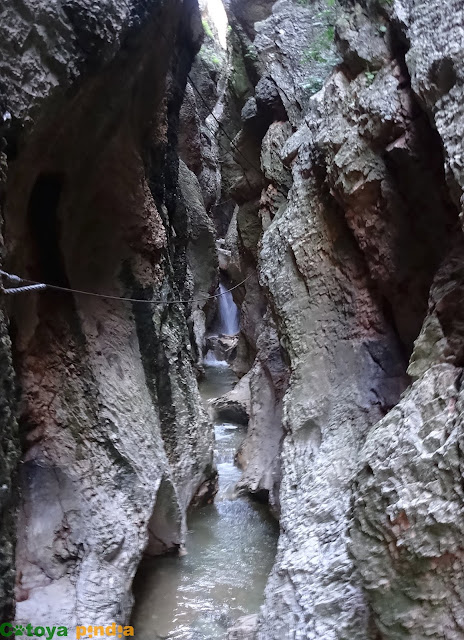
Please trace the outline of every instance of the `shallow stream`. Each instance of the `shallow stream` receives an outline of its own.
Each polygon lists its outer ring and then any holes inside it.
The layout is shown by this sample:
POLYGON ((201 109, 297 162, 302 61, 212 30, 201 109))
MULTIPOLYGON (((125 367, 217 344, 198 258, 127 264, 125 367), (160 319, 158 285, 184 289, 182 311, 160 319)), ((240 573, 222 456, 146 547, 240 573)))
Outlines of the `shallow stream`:
MULTIPOLYGON (((134 590, 136 601, 133 618, 137 640, 224 640, 228 629, 240 616, 257 613, 263 600, 265 584, 275 556, 278 531, 277 525, 264 506, 243 497, 235 498, 234 487, 242 472, 234 465, 235 453, 244 436, 243 427, 231 424, 215 424, 216 439, 215 454, 219 475, 219 490, 215 503, 191 512, 188 523, 189 531, 186 543, 188 553, 185 557, 169 556, 146 560, 138 572, 134 590)), ((206 375, 200 389, 205 402, 230 390, 237 380, 228 367, 206 367, 206 375)))

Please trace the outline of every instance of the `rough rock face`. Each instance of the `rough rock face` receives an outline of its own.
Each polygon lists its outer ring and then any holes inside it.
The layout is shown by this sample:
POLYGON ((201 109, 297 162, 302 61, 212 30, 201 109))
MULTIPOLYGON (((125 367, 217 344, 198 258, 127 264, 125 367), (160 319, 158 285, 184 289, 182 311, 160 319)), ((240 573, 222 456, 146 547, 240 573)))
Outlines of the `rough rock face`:
POLYGON ((461 587, 463 571, 462 538, 464 491, 463 482, 462 375, 462 318, 463 254, 461 238, 438 272, 431 288, 428 313, 414 349, 408 370, 415 380, 396 407, 372 430, 361 453, 361 469, 356 478, 353 507, 354 523, 351 533, 351 550, 360 568, 364 586, 382 637, 393 638, 413 638, 434 637, 461 638, 463 631, 462 606, 463 596, 461 587))
POLYGON ((406 59, 413 89, 417 97, 424 106, 438 133, 445 152, 445 166, 450 193, 459 209, 463 207, 464 173, 462 141, 458 133, 462 128, 464 117, 464 110, 462 102, 464 75, 464 35, 462 23, 462 7, 458 0, 445 4, 435 1, 424 3, 414 0, 409 0, 396 4, 394 17, 398 20, 410 44, 406 59))
POLYGON ((352 548, 381 638, 461 638, 464 631, 462 577, 464 573, 462 542, 464 528, 463 447, 461 369, 441 364, 432 367, 405 393, 400 402, 370 433, 362 452, 363 468, 357 475, 354 505, 355 526, 352 531, 352 548))
POLYGON ((223 241, 220 265, 234 283, 248 279, 234 294, 241 307, 241 332, 233 364, 242 385, 212 408, 217 411, 238 410, 249 431, 237 457, 244 473, 239 488, 267 501, 281 524, 279 547, 260 614, 240 620, 229 637, 259 640, 463 640, 464 463, 462 373, 464 358, 463 141, 464 32, 462 0, 341 0, 228 0, 232 30, 227 54, 207 40, 186 89, 188 69, 200 44, 201 20, 195 0, 55 2, 4 0, 0 25, 0 201, 5 222, 5 263, 12 272, 60 286, 157 301, 149 305, 49 291, 7 300, 0 324, 3 393, 0 402, 0 515, 0 616, 13 616, 14 487, 18 449, 13 364, 19 388, 19 426, 22 449, 17 557, 17 620, 69 624, 126 620, 131 606, 130 585, 143 551, 156 554, 182 546, 187 506, 212 490, 212 432, 198 395, 194 369, 200 365, 209 307, 198 299, 216 287, 218 262, 211 219, 223 241))
POLYGON ((461 582, 464 571, 462 552, 462 520, 464 497, 463 482, 462 373, 462 311, 463 261, 462 238, 438 271, 431 289, 428 313, 414 348, 408 371, 415 381, 398 404, 371 432, 361 453, 361 468, 355 480, 351 550, 359 567, 368 599, 374 613, 377 629, 387 638, 462 637, 463 631, 461 582))
POLYGON ((284 425, 287 432, 282 452, 281 519, 282 530, 276 564, 267 589, 268 596, 258 632, 258 638, 280 638, 294 629, 300 638, 339 637, 364 638, 367 632, 368 614, 364 606, 362 590, 357 582, 353 564, 346 547, 352 477, 356 467, 358 449, 370 426, 395 402, 405 385, 404 366, 397 338, 384 319, 380 302, 371 283, 359 250, 346 232, 346 225, 335 202, 326 201, 326 194, 320 191, 316 176, 305 173, 296 161, 293 165, 294 182, 286 209, 276 217, 264 235, 261 256, 261 272, 280 317, 280 325, 291 364, 289 388, 284 399, 284 425))
POLYGON ((229 43, 226 50, 216 29, 215 16, 210 13, 208 3, 204 0, 199 2, 202 13, 202 21, 205 31, 204 42, 196 58, 191 72, 184 102, 181 109, 180 150, 181 157, 198 178, 207 212, 214 221, 218 239, 225 236, 234 208, 234 203, 229 194, 230 187, 240 174, 239 168, 233 159, 232 141, 240 129, 240 112, 247 97, 251 95, 253 87, 246 73, 241 43, 232 31, 228 35, 229 43))
POLYGON ((239 619, 235 625, 231 628, 229 630, 228 636, 227 640, 249 640, 249 638, 253 637, 256 626, 257 620, 257 615, 248 615, 250 616, 245 616, 239 619))
POLYGON ((206 325, 206 315, 209 301, 205 300, 216 288, 218 269, 218 258, 215 240, 215 229, 212 221, 206 212, 201 187, 194 173, 181 161, 179 168, 179 178, 182 195, 186 210, 186 219, 189 225, 189 241, 187 251, 187 258, 193 284, 193 307, 191 315, 196 353, 197 367, 201 367, 204 349, 206 325))
MULTIPOLYGON (((351 548, 361 572, 364 587, 382 637, 394 639, 432 637, 461 638, 464 632, 462 578, 464 571, 462 552, 462 517, 464 502, 463 484, 462 369, 462 268, 463 262, 462 237, 457 231, 455 245, 436 274, 430 293, 428 313, 416 342, 408 370, 416 381, 397 405, 372 431, 361 453, 361 470, 356 478, 351 548)), ((463 54, 462 7, 452 3, 446 7, 437 2, 426 3, 411 2, 395 5, 395 12, 410 44, 406 59, 414 92, 439 135, 443 146, 447 186, 451 197, 462 218, 463 192, 463 145, 457 135, 463 116, 462 105, 464 62, 463 54)))
POLYGON ((247 426, 250 418, 250 373, 239 379, 239 381, 231 391, 210 402, 210 409, 214 421, 222 420, 226 422, 247 426))
MULTIPOLYGON (((238 454, 238 461, 244 472, 239 488, 267 501, 277 516, 279 509, 278 495, 280 478, 279 454, 283 435, 281 415, 282 411, 282 399, 286 386, 287 374, 284 357, 272 314, 257 278, 257 247, 266 219, 259 217, 260 197, 267 178, 266 171, 272 172, 271 166, 264 166, 264 173, 260 168, 261 144, 268 128, 274 121, 287 118, 274 82, 266 75, 259 80, 255 89, 255 96, 246 101, 241 112, 242 130, 235 140, 234 157, 241 170, 241 175, 232 186, 231 193, 238 205, 231 221, 225 241, 225 248, 228 254, 225 269, 234 283, 247 279, 246 284, 233 293, 241 309, 241 331, 236 356, 231 366, 239 376, 247 375, 250 382, 250 410, 247 436, 238 454)), ((248 36, 242 32, 240 24, 245 19, 240 4, 231 3, 230 10, 235 30, 240 36, 243 46, 249 50, 248 36)), ((280 185, 271 196, 282 201, 285 197, 285 185, 280 185)), ((248 68, 249 82, 255 73, 248 68)))
MULTIPOLYGON (((252 636, 262 640, 288 638, 365 640, 462 636, 461 552, 462 473, 459 389, 462 360, 462 255, 458 217, 462 204, 462 142, 461 138, 463 53, 462 7, 433 2, 347 2, 334 11, 321 4, 278 1, 269 16, 246 31, 255 49, 261 79, 242 113, 242 131, 237 141, 241 150, 261 165, 261 177, 249 170, 232 192, 239 206, 236 221, 242 273, 257 267, 260 285, 253 279, 245 287, 254 293, 242 295, 242 333, 252 360, 263 328, 258 319, 272 315, 291 370, 282 413, 281 533, 276 563, 268 583, 265 603, 252 636), (286 113, 266 117, 260 104, 263 81, 272 82, 286 113), (417 380, 411 388, 406 369, 417 337, 408 372, 417 380), (336 22, 337 55, 330 38, 336 22), (339 55, 340 65, 330 70, 339 55)), ((275 430, 267 410, 254 400, 252 387, 250 416, 260 416, 262 427, 254 430, 255 449, 261 453, 275 430)))
MULTIPOLYGON (((144 549, 153 555, 183 544, 186 509, 202 484, 212 476, 212 430, 199 397, 194 370, 196 358, 190 304, 174 300, 190 300, 195 292, 214 289, 215 268, 197 268, 211 229, 191 196, 196 187, 183 167, 179 175, 176 149, 179 112, 187 74, 201 38, 201 22, 195 1, 109 2, 23 3, 20 11, 14 2, 2 6, 0 71, 2 108, 10 114, 1 130, 7 141, 8 187, 4 200, 6 263, 12 272, 51 284, 105 294, 160 301, 149 305, 51 291, 12 298, 9 304, 17 374, 21 388, 20 425, 24 454, 20 480, 22 489, 17 542, 17 620, 76 625, 126 621, 131 607, 131 582, 144 549)), ((11 382, 7 355, 4 364, 6 400, 2 400, 2 446, 15 424, 8 414, 11 382)), ((10 559, 11 531, 2 546, 2 566, 10 559)), ((14 466, 14 454, 2 449, 6 462, 2 475, 14 466)), ((11 607, 11 582, 2 583, 0 588, 7 590, 6 613, 11 607)), ((9 481, 6 477, 1 509, 9 505, 9 481)))
MULTIPOLYGON (((0 619, 5 622, 12 620, 14 613, 14 551, 16 526, 15 517, 15 510, 17 495, 16 465, 19 458, 20 450, 16 418, 16 399, 15 378, 12 366, 11 351, 11 343, 8 331, 7 321, 2 301, 2 307, 0 311, 0 343, 1 363, 0 376, 2 393, 0 395, 0 567, 0 619)), ((0 204, 3 200, 5 191, 7 173, 6 154, 0 151, 0 204)), ((4 253, 3 238, 1 238, 1 252, 2 258, 4 253)))
POLYGON ((20 452, 16 418, 16 390, 13 385, 15 379, 11 359, 11 345, 6 318, 2 308, 0 323, 0 337, 1 365, 0 376, 2 393, 0 403, 0 549, 0 619, 5 622, 12 620, 14 613, 14 584, 15 580, 14 563, 14 553, 16 534, 16 518, 17 482, 16 467, 20 452))
POLYGON ((256 497, 268 502, 273 514, 278 516, 280 509, 279 493, 280 485, 280 454, 283 437, 282 424, 282 403, 283 391, 286 387, 288 371, 282 359, 281 349, 273 320, 268 312, 263 319, 257 342, 257 356, 249 375, 250 399, 250 408, 247 435, 238 452, 237 459, 244 472, 238 485, 238 489, 244 489, 256 497))

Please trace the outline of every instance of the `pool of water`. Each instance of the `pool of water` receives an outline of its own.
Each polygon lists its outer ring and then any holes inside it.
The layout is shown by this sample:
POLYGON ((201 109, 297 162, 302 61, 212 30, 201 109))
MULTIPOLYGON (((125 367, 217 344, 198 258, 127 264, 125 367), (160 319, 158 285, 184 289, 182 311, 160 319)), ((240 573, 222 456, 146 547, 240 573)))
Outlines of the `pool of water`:
MULTIPOLYGON (((136 602, 132 621, 138 640, 223 640, 229 628, 239 616, 257 613, 262 602, 265 584, 275 556, 278 532, 277 525, 265 507, 242 497, 237 498, 234 489, 241 473, 234 463, 235 453, 244 436, 243 427, 231 424, 216 424, 215 429, 216 439, 215 454, 219 475, 219 490, 215 503, 191 512, 188 523, 189 529, 186 543, 187 555, 182 557, 169 556, 145 560, 139 570, 134 586, 136 602)), ((206 400, 220 395, 231 389, 235 382, 235 377, 229 368, 208 368, 201 386, 202 397, 206 400)))
POLYGON ((232 369, 228 366, 212 366, 214 367, 205 366, 205 374, 200 383, 200 392, 203 399, 205 401, 218 397, 229 391, 234 387, 238 380, 232 369))

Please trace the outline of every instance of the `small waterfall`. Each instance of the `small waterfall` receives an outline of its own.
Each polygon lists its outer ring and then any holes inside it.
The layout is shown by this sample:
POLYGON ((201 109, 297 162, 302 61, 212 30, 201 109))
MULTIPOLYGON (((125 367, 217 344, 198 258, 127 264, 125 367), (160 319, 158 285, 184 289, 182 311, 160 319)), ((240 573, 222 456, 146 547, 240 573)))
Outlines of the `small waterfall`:
MULTIPOLYGON (((240 315, 239 310, 234 301, 231 293, 222 282, 220 283, 217 293, 220 294, 217 299, 218 305, 218 310, 214 329, 214 333, 212 337, 218 338, 220 336, 235 336, 239 333, 240 327, 240 315)), ((224 360, 218 360, 214 348, 210 348, 207 353, 203 361, 206 366, 215 367, 228 367, 228 363, 224 360)))
POLYGON ((231 294, 221 282, 219 288, 219 293, 221 294, 218 298, 218 308, 219 326, 218 328, 219 334, 230 335, 230 336, 238 334, 240 328, 239 321, 239 311, 235 303, 231 294))
POLYGON ((204 358, 204 364, 208 366, 215 367, 222 367, 226 368, 229 366, 227 362, 222 360, 218 360, 216 357, 215 353, 211 350, 209 350, 204 358))

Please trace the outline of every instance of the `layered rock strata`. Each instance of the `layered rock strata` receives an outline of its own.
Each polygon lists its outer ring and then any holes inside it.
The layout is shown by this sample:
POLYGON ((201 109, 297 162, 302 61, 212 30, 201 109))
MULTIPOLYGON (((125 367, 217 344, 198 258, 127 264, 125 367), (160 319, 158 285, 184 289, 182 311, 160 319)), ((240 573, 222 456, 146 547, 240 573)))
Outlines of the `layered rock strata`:
POLYGON ((203 35, 196 1, 159 2, 68 2, 61 4, 8 2, 1 8, 1 101, 4 111, 8 183, 4 200, 6 265, 14 273, 54 285, 119 297, 155 300, 151 305, 52 291, 20 295, 9 303, 16 371, 21 390, 19 420, 23 450, 17 550, 17 621, 49 624, 51 619, 67 625, 127 621, 131 606, 131 583, 143 551, 154 555, 183 545, 186 510, 201 485, 212 481, 212 430, 200 400, 195 375, 195 343, 190 298, 214 290, 217 259, 203 205, 194 201, 196 185, 184 166, 178 171, 177 142, 178 122, 187 74, 203 35), (209 250, 211 270, 200 259, 209 250))
MULTIPOLYGON (((236 186, 237 224, 242 270, 250 264, 247 254, 256 257, 259 281, 249 310, 245 297, 242 306, 243 336, 257 330, 261 341, 265 333, 259 323, 247 321, 261 308, 261 318, 271 313, 290 376, 282 407, 282 479, 280 491, 281 533, 277 558, 266 589, 266 601, 252 636, 264 640, 287 638, 342 639, 459 638, 463 634, 459 582, 461 574, 462 446, 458 414, 462 344, 460 315, 460 211, 462 207, 462 144, 457 134, 462 116, 462 7, 416 2, 349 2, 339 6, 282 0, 273 5, 271 16, 248 28, 262 74, 255 96, 242 113, 243 127, 237 143, 254 163, 258 151, 262 180, 246 178, 236 186), (259 106, 263 79, 273 84, 286 113, 266 120, 259 106), (412 387, 406 368, 419 333, 409 371, 417 380, 412 387)), ((264 428, 256 430, 259 453, 273 436, 274 424, 252 394, 250 415, 260 414, 264 428)), ((248 340, 253 358, 258 340, 248 340)))

